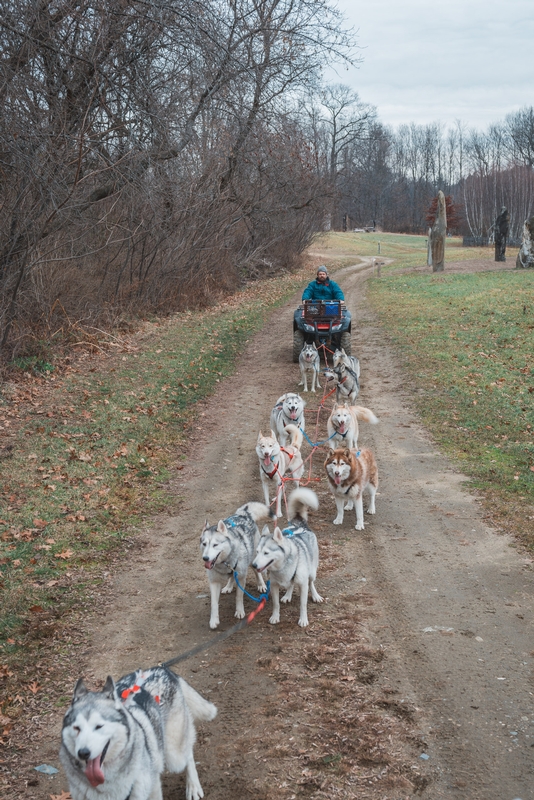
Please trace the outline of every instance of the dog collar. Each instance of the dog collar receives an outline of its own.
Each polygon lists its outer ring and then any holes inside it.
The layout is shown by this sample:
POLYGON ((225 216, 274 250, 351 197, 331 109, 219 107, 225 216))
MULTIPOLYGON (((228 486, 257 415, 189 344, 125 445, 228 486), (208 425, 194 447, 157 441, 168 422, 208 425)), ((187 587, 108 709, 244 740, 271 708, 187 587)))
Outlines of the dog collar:
POLYGON ((235 516, 229 516, 231 517, 224 519, 224 524, 228 527, 234 528, 238 524, 237 521, 238 518, 235 516))
POLYGON ((355 455, 356 459, 357 458, 361 455, 361 450, 358 450, 356 454, 355 455))
POLYGON ((342 433, 338 430, 336 430, 336 434, 344 438, 347 436, 348 432, 347 430, 345 433, 342 433))
POLYGON ((263 466, 263 464, 261 464, 261 468, 264 473, 269 479, 273 478, 278 469, 278 465, 275 461, 271 462, 274 464, 274 468, 270 473, 265 470, 263 466))
POLYGON ((281 530, 282 534, 287 538, 291 538, 297 535, 299 535, 305 532, 305 529, 301 527, 288 527, 281 530))

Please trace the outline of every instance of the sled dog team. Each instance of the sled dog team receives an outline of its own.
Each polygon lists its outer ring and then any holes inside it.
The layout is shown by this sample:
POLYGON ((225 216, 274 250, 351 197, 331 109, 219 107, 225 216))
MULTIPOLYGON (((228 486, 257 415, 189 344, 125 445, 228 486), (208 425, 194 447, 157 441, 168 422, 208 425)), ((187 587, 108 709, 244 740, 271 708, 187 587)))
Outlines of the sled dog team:
MULTIPOLYGON (((195 722, 212 720, 218 709, 168 668, 159 666, 125 676, 115 683, 110 676, 101 692, 89 692, 81 679, 77 682, 70 708, 64 717, 60 755, 73 800, 162 800, 161 772, 186 772, 186 800, 200 800, 204 795, 194 762, 195 722)), ((298 487, 305 469, 301 451, 305 426, 303 398, 291 391, 278 398, 270 417, 270 436, 259 433, 256 448, 265 503, 249 502, 215 525, 205 524, 200 541, 201 553, 209 581, 211 610, 209 624, 212 630, 219 626, 219 595, 236 590, 235 618, 245 618, 243 595, 249 567, 255 572, 258 592, 266 592, 265 576, 269 578, 272 601, 271 625, 280 622, 280 603, 290 603, 295 586, 300 593, 299 627, 308 626, 308 593, 316 604, 323 601, 315 586, 319 557, 317 538, 308 525, 308 510, 318 510, 318 498, 312 490, 298 487), (288 523, 283 527, 276 525, 271 533, 266 523, 282 515, 283 478, 294 480, 296 487, 287 500, 288 523), (274 515, 270 507, 271 494, 276 508, 274 515)), ((374 454, 367 448, 358 449, 359 421, 375 424, 379 421, 370 409, 354 404, 359 391, 360 361, 337 349, 332 369, 325 370, 325 378, 336 387, 336 401, 327 422, 329 453, 323 466, 338 510, 333 524, 342 524, 345 510, 355 509, 357 531, 364 528, 362 493, 367 490, 371 498, 367 512, 374 515, 378 476, 374 454)), ((311 392, 319 385, 319 355, 314 345, 304 345, 299 361, 304 392, 308 392, 308 376, 311 372, 311 392)))

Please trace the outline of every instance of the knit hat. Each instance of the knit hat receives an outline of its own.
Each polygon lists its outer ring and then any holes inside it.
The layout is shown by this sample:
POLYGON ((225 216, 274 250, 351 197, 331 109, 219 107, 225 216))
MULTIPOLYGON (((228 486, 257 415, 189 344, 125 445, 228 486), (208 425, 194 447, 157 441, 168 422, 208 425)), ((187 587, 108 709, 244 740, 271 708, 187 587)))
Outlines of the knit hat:
POLYGON ((319 273, 320 272, 324 272, 328 277, 328 272, 326 266, 322 265, 318 268, 317 273, 318 275, 319 273))

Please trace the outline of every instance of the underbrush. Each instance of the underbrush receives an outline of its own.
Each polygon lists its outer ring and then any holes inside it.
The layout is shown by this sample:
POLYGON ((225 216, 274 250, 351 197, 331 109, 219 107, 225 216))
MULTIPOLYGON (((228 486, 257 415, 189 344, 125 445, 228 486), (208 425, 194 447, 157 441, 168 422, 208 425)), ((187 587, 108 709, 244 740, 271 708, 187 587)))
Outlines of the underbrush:
POLYGON ((442 447, 460 462, 462 470, 471 477, 472 484, 485 492, 494 520, 505 529, 517 535, 530 548, 534 548, 534 276, 531 271, 489 273, 390 276, 369 282, 368 295, 391 339, 401 347, 413 385, 418 390, 416 401, 424 421, 442 447))

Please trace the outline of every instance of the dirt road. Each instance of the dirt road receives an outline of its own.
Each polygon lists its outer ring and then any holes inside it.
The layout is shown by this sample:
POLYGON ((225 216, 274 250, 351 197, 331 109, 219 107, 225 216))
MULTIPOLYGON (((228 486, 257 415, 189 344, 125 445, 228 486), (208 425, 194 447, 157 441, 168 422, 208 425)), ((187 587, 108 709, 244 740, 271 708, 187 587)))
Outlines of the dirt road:
MULTIPOLYGON (((281 625, 270 626, 265 612, 245 632, 182 665, 181 674, 219 706, 219 717, 201 729, 195 755, 207 800, 291 798, 381 798, 400 800, 417 792, 421 797, 479 800, 534 799, 533 640, 532 636, 533 566, 484 520, 477 499, 463 487, 464 479, 436 449, 411 408, 412 390, 365 301, 365 271, 349 267, 338 274, 354 316, 353 349, 362 361, 362 391, 358 401, 375 411, 381 424, 361 428, 360 442, 376 451, 381 480, 375 517, 366 516, 365 531, 355 532, 353 515, 347 512, 343 526, 332 526, 335 509, 323 478, 315 485, 321 505, 311 522, 320 539, 321 557, 317 586, 328 602, 309 608, 310 628, 297 627, 298 606, 283 608, 281 625)), ((206 574, 199 557, 198 540, 205 517, 214 521, 229 514, 248 499, 262 499, 254 446, 259 428, 267 429, 271 406, 282 392, 297 389, 298 369, 289 361, 292 304, 287 304, 249 344, 235 377, 222 383, 217 395, 200 408, 194 444, 172 490, 183 500, 178 516, 161 519, 142 536, 113 576, 108 597, 96 603, 86 675, 94 682, 169 658, 210 637, 206 574)), ((28 796, 44 798, 67 787, 61 776, 28 791, 28 796)), ((182 776, 165 778, 166 800, 185 796, 182 776)), ((221 630, 233 624, 234 595, 222 598, 221 630)), ((314 475, 322 476, 323 450, 314 457, 314 475)), ((56 738, 42 757, 56 764, 56 738)), ((309 409, 316 408, 320 399, 308 394, 309 409)), ((322 416, 319 438, 324 438, 327 414, 322 416)))

